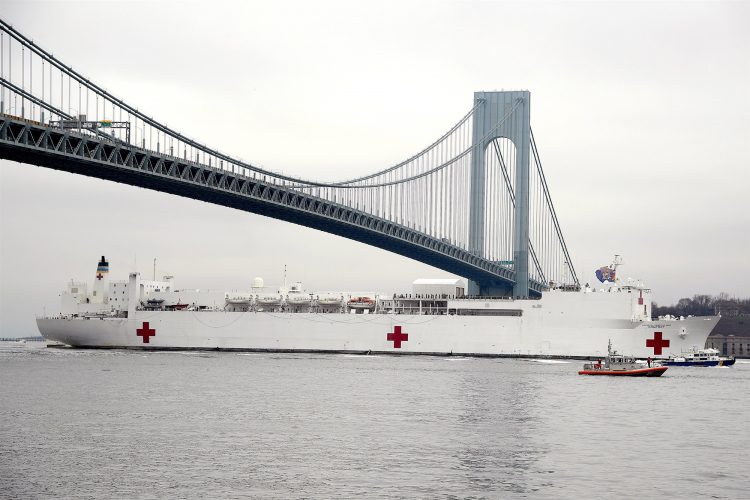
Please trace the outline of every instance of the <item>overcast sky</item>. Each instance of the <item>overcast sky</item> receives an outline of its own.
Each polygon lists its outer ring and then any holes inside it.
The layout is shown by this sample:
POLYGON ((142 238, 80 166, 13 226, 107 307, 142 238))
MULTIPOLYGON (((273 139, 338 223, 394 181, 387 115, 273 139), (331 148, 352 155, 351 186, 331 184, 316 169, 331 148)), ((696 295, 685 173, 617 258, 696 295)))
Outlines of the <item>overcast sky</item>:
MULTIPOLYGON (((557 212, 581 281, 595 281, 593 271, 621 253, 625 263, 620 275, 644 279, 663 305, 697 293, 750 295, 750 29, 750 2, 705 2, 303 2, 41 2, 0 0, 1 17, 95 82, 160 121, 218 149, 276 171, 323 180, 347 179, 395 164, 437 138, 471 107, 474 90, 529 89, 532 96, 532 122, 557 212)), ((290 279, 301 279, 309 289, 408 290, 414 278, 447 276, 444 272, 368 246, 295 225, 179 197, 13 162, 0 161, 0 336, 35 335, 34 315, 59 310, 58 294, 70 277, 92 281, 98 256, 109 257, 112 277, 124 279, 135 266, 149 278, 154 256, 158 274, 175 273, 179 287, 247 289, 253 276, 263 276, 268 284, 279 284, 286 263, 290 279)))

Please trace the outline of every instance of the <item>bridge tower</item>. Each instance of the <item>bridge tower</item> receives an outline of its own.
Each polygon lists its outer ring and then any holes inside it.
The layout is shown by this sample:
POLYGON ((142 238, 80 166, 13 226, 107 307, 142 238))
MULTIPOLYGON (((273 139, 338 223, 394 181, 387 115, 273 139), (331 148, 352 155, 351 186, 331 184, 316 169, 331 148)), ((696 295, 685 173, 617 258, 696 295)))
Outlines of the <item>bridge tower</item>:
POLYGON ((515 207, 513 219, 513 264, 516 275, 516 282, 513 288, 492 282, 480 283, 469 280, 469 295, 510 295, 524 297, 529 297, 529 202, 530 128, 530 91, 494 91, 492 92, 475 92, 474 97, 476 109, 473 115, 473 133, 469 204, 469 251, 478 256, 484 257, 485 218, 486 210, 485 190, 486 176, 486 148, 496 139, 505 138, 511 141, 516 149, 515 180, 515 207))

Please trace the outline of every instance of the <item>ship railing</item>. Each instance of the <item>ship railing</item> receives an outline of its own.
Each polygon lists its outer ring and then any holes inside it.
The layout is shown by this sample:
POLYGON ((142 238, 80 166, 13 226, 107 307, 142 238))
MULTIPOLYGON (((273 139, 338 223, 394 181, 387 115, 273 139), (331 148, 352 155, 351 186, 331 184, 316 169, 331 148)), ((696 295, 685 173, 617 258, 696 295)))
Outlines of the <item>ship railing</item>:
POLYGON ((420 308, 417 306, 395 306, 393 307, 386 307, 382 309, 382 313, 406 314, 417 315, 443 315, 447 314, 448 310, 447 306, 425 307, 420 308))
POLYGON ((479 301, 496 300, 511 301, 516 299, 511 296, 492 296, 470 295, 459 297, 458 296, 458 300, 474 300, 479 301))

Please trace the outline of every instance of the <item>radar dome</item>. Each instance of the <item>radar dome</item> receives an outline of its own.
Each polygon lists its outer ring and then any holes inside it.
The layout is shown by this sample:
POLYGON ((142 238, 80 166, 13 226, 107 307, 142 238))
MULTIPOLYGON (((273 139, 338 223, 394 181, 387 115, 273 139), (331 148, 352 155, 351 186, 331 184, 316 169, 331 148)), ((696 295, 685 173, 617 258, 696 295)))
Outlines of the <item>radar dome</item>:
POLYGON ((255 289, 263 288, 264 286, 264 282, 263 278, 259 277, 255 277, 252 282, 252 288, 255 289))

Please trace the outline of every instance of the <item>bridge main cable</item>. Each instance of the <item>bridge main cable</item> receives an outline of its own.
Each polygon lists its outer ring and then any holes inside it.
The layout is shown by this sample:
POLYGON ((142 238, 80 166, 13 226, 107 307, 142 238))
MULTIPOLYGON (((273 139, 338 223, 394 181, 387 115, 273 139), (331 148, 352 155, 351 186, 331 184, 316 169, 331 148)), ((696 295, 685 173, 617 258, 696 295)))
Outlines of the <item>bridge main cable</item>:
MULTIPOLYGON (((311 186, 299 184, 286 186, 290 188, 303 189, 317 187, 321 187, 345 189, 359 189, 383 187, 405 183, 425 177, 441 170, 453 164, 473 151, 474 146, 470 145, 454 157, 432 168, 406 178, 374 184, 349 185, 353 181, 349 181, 344 183, 318 184, 311 186)), ((488 139, 510 118, 522 101, 517 101, 513 107, 506 114, 482 139, 484 140, 488 139)), ((363 179, 369 179, 390 171, 409 162, 410 161, 419 157, 419 154, 412 157, 412 159, 378 173, 362 178, 363 179)), ((462 120, 459 125, 468 119, 476 108, 476 105, 462 120)), ((447 137, 450 133, 443 136, 447 137)), ((452 131, 459 126, 457 125, 452 131)))
POLYGON ((248 170, 277 179, 310 187, 339 187, 382 175, 397 169, 419 157, 433 148, 466 122, 476 109, 478 104, 473 107, 462 119, 440 138, 418 153, 396 165, 375 173, 359 178, 342 181, 324 183, 283 174, 264 169, 233 157, 200 143, 158 122, 151 117, 144 114, 121 99, 113 95, 58 59, 52 54, 21 33, 0 17, 0 26, 17 40, 28 47, 62 72, 119 106, 124 110, 155 129, 183 143, 212 156, 248 170))
MULTIPOLYGON (((381 232, 401 240, 406 233, 453 258, 454 254, 465 264, 487 268, 478 280, 488 283, 498 279, 506 283, 514 280, 512 269, 531 260, 536 271, 534 290, 545 287, 546 276, 558 284, 558 270, 567 268, 578 283, 541 168, 537 146, 530 130, 525 140, 538 171, 533 200, 543 200, 532 223, 536 233, 528 235, 527 259, 517 259, 510 253, 515 213, 529 211, 528 202, 520 210, 514 197, 528 188, 518 179, 515 148, 518 137, 510 138, 507 131, 522 119, 528 129, 528 107, 521 114, 516 109, 529 98, 506 92, 505 105, 484 118, 488 104, 496 93, 479 93, 469 111, 442 136, 404 161, 370 174, 342 181, 319 182, 279 173, 247 163, 186 137, 109 93, 61 61, 0 18, 0 42, 7 36, 7 57, 0 57, 2 72, 0 76, 1 99, 9 104, 10 114, 3 117, 4 130, 13 140, 5 145, 16 154, 33 154, 22 148, 26 129, 53 135, 76 144, 74 151, 97 146, 87 154, 100 155, 104 150, 124 157, 91 160, 116 163, 99 173, 104 178, 123 178, 122 169, 135 168, 182 180, 221 190, 253 189, 251 211, 316 227, 308 218, 318 217, 323 209, 326 217, 342 218, 347 238, 351 236, 347 224, 366 222, 368 231, 381 232), (487 183, 480 196, 473 191, 474 160, 491 152, 476 146, 493 144, 500 164, 487 169, 487 183), (473 250, 470 223, 471 200, 483 200, 481 210, 486 244, 473 250), (128 129, 128 138, 112 124, 121 124, 128 129), (276 194, 265 200, 267 188, 276 194), (477 120, 488 120, 479 130, 477 120), (501 154, 496 141, 504 141, 501 154), (280 213, 276 208, 298 212, 280 213), (130 164, 137 155, 138 167, 130 164), (37 72, 41 58, 41 79, 37 72), (508 174, 513 168, 516 181, 508 174), (565 266, 559 266, 564 254, 565 266), (53 76, 60 82, 53 86, 53 76), (515 144, 510 150, 506 142, 515 144)), ((73 163, 89 161, 74 155, 69 171, 79 172, 73 163)), ((413 257, 414 252, 399 247, 398 251, 413 257)), ((369 242, 369 233, 356 236, 369 242)), ((188 189, 170 184, 169 189, 188 189)), ((531 274, 522 266, 523 275, 531 274)), ((220 196, 212 191, 208 196, 220 196)))

